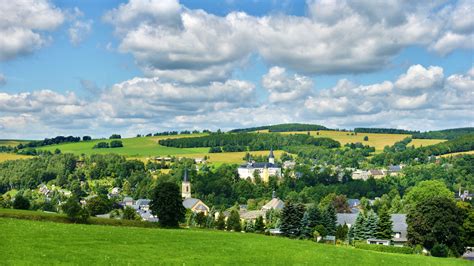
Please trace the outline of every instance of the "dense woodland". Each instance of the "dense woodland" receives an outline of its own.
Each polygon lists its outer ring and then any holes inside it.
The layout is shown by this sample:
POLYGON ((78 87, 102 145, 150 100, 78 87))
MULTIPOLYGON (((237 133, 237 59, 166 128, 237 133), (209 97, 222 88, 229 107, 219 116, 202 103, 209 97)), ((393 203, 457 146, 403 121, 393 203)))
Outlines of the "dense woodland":
POLYGON ((239 129, 234 129, 230 131, 231 133, 248 132, 252 132, 260 130, 267 130, 270 132, 282 132, 303 131, 310 131, 327 130, 329 129, 325 127, 320 125, 310 124, 290 123, 292 124, 282 124, 266 126, 255 127, 239 129))
POLYGON ((407 134, 412 135, 412 139, 446 139, 450 140, 467 134, 474 134, 474 128, 470 127, 465 128, 459 128, 442 130, 422 132, 409 130, 389 128, 355 128, 353 132, 360 133, 375 133, 396 134, 407 134))
POLYGON ((340 143, 330 138, 315 138, 311 136, 303 134, 285 135, 280 134, 238 133, 223 133, 219 134, 215 133, 206 136, 185 138, 167 139, 159 140, 159 144, 165 146, 181 148, 208 147, 221 147, 225 150, 242 151, 248 150, 252 151, 276 149, 281 149, 288 146, 303 145, 308 145, 321 146, 329 148, 336 148, 340 147, 340 143))

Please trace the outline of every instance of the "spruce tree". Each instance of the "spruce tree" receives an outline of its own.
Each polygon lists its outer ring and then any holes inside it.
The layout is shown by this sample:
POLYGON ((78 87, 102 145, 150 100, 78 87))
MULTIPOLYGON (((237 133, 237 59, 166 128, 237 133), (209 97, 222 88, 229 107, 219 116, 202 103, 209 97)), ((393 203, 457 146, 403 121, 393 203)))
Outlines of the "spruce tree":
POLYGON ((391 219, 391 218, 386 208, 382 208, 379 213, 379 219, 377 225, 377 230, 376 234, 377 238, 382 239, 391 239, 393 231, 392 230, 393 225, 391 219))
POLYGON ((237 210, 232 210, 227 220, 227 229, 228 231, 233 230, 236 232, 240 232, 242 229, 240 221, 240 216, 237 210))
POLYGON ((265 230, 265 225, 263 219, 263 218, 264 217, 260 216, 256 218, 255 224, 254 226, 255 232, 264 232, 265 230))
POLYGON ((314 229, 315 226, 319 224, 321 224, 321 213, 320 211, 316 206, 312 205, 313 206, 309 207, 307 211, 308 215, 308 225, 309 227, 314 229))
POLYGON ((353 238, 356 240, 362 240, 363 238, 363 231, 366 218, 362 212, 359 212, 359 213, 356 219, 355 224, 351 227, 353 227, 353 238))
POLYGON ((335 209, 332 205, 330 203, 324 212, 323 217, 323 224, 327 231, 328 235, 332 235, 334 236, 336 231, 337 217, 337 215, 335 209))
POLYGON ((217 221, 216 222, 216 229, 220 230, 224 230, 226 225, 225 220, 225 216, 222 210, 221 212, 220 210, 217 221))
POLYGON ((301 226, 302 226, 300 230, 302 239, 303 238, 312 238, 313 234, 313 229, 315 228, 310 226, 309 213, 307 212, 305 212, 302 219, 301 226))
POLYGON ((362 226, 361 233, 361 239, 367 239, 374 238, 375 236, 376 231, 377 227, 377 218, 376 214, 372 211, 370 211, 367 216, 362 226))
POLYGON ((282 216, 280 230, 284 236, 292 237, 296 237, 300 235, 301 223, 305 210, 304 205, 300 204, 294 204, 291 202, 287 202, 284 207, 282 211, 282 216))

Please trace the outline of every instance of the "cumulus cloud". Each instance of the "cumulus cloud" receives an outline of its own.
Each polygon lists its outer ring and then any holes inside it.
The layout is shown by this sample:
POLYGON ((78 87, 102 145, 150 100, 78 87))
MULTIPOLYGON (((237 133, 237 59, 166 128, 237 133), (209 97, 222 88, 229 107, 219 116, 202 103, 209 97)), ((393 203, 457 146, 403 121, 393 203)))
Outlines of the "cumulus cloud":
POLYGON ((32 1, 34 0, 26 0, 22 1, 3 1, 0 7, 0 37, 0 60, 9 60, 21 55, 30 53, 36 49, 40 48, 48 42, 48 38, 44 33, 55 29, 62 24, 65 18, 63 12, 46 0, 32 1))
POLYGON ((294 101, 300 100, 311 94, 313 86, 313 82, 310 78, 296 74, 289 76, 286 72, 285 68, 277 67, 276 66, 269 69, 268 73, 263 76, 262 81, 262 86, 269 91, 269 101, 273 103, 286 102, 295 104, 294 101))
POLYGON ((92 30, 92 27, 93 21, 91 20, 84 21, 78 20, 74 22, 68 30, 68 33, 70 41, 73 45, 77 45, 83 41, 87 35, 89 35, 92 30))
POLYGON ((467 15, 472 8, 472 1, 463 1, 447 6, 442 2, 420 3, 413 1, 308 1, 308 16, 293 16, 281 14, 274 14, 258 17, 239 12, 232 12, 223 17, 210 14, 202 10, 191 10, 182 5, 176 0, 160 1, 146 0, 132 0, 108 12, 103 19, 113 25, 120 40, 119 50, 133 55, 146 75, 187 83, 206 83, 214 80, 223 81, 229 78, 235 68, 245 64, 250 55, 259 54, 266 62, 308 75, 324 73, 332 74, 370 72, 386 67, 402 49, 412 45, 426 46, 442 55, 458 48, 472 48, 472 19, 467 15))
POLYGON ((398 79, 395 84, 397 88, 404 91, 417 90, 435 89, 441 86, 444 79, 443 69, 441 67, 431 66, 426 68, 420 65, 412 65, 408 70, 406 74, 402 74, 398 79))

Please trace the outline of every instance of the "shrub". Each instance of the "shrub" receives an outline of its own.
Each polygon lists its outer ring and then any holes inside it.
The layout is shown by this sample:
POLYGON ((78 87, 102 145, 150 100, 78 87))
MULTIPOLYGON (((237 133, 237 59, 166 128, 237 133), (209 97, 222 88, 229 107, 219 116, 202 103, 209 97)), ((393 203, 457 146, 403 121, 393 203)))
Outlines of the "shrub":
POLYGON ((139 219, 138 215, 135 210, 131 207, 130 206, 126 206, 123 211, 122 219, 127 220, 137 220, 139 219))
POLYGON ((111 139, 121 139, 121 135, 117 134, 113 134, 108 138, 111 139))
POLYGON ((360 242, 356 242, 354 245, 355 247, 360 249, 376 251, 383 252, 392 253, 409 254, 413 254, 414 252, 413 248, 407 247, 402 247, 392 246, 380 245, 368 244, 360 242))
POLYGON ((93 149, 104 148, 109 148, 109 144, 106 142, 101 142, 97 143, 97 144, 93 146, 93 149))
POLYGON ((442 244, 436 243, 431 250, 431 255, 435 257, 447 257, 449 252, 449 251, 448 247, 444 244, 442 244))
POLYGON ((13 208, 16 209, 20 209, 27 210, 30 208, 30 204, 29 200, 21 195, 17 195, 14 200, 13 203, 13 208))
POLYGON ((363 140, 366 141, 370 140, 369 139, 368 136, 364 136, 363 140))
POLYGON ((118 140, 114 140, 110 142, 110 148, 114 148, 123 147, 122 141, 118 140))
POLYGON ((63 211, 71 221, 76 222, 86 222, 89 217, 89 213, 87 209, 83 208, 75 197, 70 197, 62 206, 63 211))

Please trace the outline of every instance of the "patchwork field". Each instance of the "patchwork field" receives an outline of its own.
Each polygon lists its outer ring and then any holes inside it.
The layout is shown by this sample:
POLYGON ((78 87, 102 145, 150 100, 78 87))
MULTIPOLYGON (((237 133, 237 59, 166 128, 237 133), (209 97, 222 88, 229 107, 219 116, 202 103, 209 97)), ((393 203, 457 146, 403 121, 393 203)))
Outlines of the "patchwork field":
POLYGON ((0 253, 2 264, 11 265, 45 265, 62 264, 87 265, 142 265, 171 264, 182 265, 229 264, 240 265, 244 264, 263 265, 274 264, 283 265, 306 264, 333 265, 365 265, 469 265, 469 262, 458 259, 445 259, 413 255, 392 254, 319 244, 312 242, 252 234, 234 233, 206 230, 179 229, 179 230, 68 224, 0 218, 0 228, 2 228, 2 246, 0 253))
POLYGON ((414 139, 407 145, 409 146, 413 145, 416 147, 427 146, 437 144, 445 141, 447 140, 437 139, 414 139))
POLYGON ((0 162, 6 161, 9 160, 23 159, 27 158, 31 158, 31 156, 21 155, 9 153, 0 153, 0 162))
POLYGON ((0 139, 0 146, 16 146, 21 143, 26 143, 30 141, 26 140, 14 140, 0 139))
POLYGON ((452 153, 441 155, 441 157, 450 157, 459 155, 468 154, 474 154, 474 150, 471 151, 461 152, 452 153))

